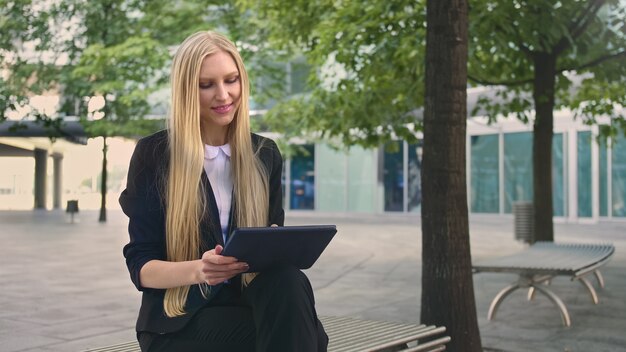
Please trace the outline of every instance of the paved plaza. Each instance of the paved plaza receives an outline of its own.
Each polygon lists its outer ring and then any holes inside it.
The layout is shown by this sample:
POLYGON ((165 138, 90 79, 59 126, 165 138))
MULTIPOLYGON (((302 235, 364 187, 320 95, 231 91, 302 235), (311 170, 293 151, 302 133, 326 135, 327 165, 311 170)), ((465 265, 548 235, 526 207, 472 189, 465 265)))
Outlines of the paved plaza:
MULTIPOLYGON (((141 296, 131 284, 121 251, 128 238, 126 230, 127 220, 120 210, 110 210, 107 224, 97 223, 97 211, 82 211, 73 224, 62 211, 0 211, 0 351, 75 351, 134 340, 134 325, 141 296)), ((601 302, 595 306, 583 286, 566 278, 558 278, 553 281, 553 289, 562 298, 570 313, 573 326, 564 328, 558 311, 542 294, 528 302, 523 291, 517 291, 505 300, 494 321, 487 321, 486 317, 490 302, 499 290, 516 279, 516 275, 489 273, 475 274, 474 281, 480 331, 485 351, 521 352, 526 351, 626 351, 626 222, 613 221, 596 224, 555 224, 556 242, 612 242, 616 248, 615 256, 603 270, 607 288, 597 290, 601 302)), ((370 215, 348 214, 329 214, 290 212, 287 216, 287 225, 316 224, 337 224, 338 234, 312 269, 306 270, 315 290, 318 314, 350 316, 368 319, 410 322, 419 322, 421 282, 421 230, 419 216, 403 214, 370 215)), ((472 254, 474 261, 517 251, 525 247, 513 239, 513 219, 509 216, 473 216, 470 220, 472 254)))

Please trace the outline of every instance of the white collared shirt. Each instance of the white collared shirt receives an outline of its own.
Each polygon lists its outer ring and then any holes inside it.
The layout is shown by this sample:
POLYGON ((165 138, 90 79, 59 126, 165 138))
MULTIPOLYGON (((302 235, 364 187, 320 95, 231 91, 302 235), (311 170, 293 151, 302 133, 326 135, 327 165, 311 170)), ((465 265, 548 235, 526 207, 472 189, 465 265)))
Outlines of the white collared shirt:
POLYGON ((231 152, 229 143, 221 146, 217 146, 205 145, 204 154, 204 169, 207 175, 214 193, 219 215, 223 239, 225 242, 228 228, 230 211, 232 200, 233 183, 231 175, 230 158, 231 152))

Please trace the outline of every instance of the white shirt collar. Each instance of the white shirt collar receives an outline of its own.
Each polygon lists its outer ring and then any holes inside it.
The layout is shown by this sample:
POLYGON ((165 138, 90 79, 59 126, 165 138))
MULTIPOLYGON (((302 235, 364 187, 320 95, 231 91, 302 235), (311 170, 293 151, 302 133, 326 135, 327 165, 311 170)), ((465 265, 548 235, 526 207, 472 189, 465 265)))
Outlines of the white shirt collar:
POLYGON ((227 144, 220 146, 216 146, 206 145, 205 143, 205 159, 210 159, 208 160, 215 159, 218 155, 220 150, 222 150, 226 156, 230 157, 231 155, 231 151, 230 146, 231 145, 227 144))

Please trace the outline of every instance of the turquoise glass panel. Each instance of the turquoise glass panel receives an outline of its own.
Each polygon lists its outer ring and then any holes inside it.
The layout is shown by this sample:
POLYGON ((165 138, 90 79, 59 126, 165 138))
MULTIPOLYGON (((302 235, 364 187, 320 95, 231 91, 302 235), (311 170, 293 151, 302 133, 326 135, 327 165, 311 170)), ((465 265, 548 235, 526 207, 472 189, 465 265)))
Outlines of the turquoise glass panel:
POLYGON ((563 141, 563 133, 558 133, 553 135, 552 154, 552 159, 553 199, 553 212, 554 216, 565 216, 564 191, 565 184, 564 179, 563 141))
POLYGON ((577 157, 577 181, 578 195, 578 217, 592 217, 592 191, 591 148, 592 137, 590 131, 578 132, 577 145, 578 156, 577 157))
POLYGON ((486 135, 471 136, 471 164, 470 207, 472 213, 499 213, 499 149, 498 134, 486 135))
POLYGON ((608 170, 607 147, 606 142, 602 142, 599 146, 599 207, 599 216, 608 216, 608 170))
POLYGON ((612 155, 611 162, 612 160, 612 169, 611 173, 612 179, 611 187, 612 191, 611 193, 612 199, 612 217, 626 217, 626 138, 620 134, 613 144, 612 155))
POLYGON ((346 211, 347 195, 346 179, 347 177, 347 158, 345 152, 333 149, 325 144, 319 144, 317 150, 318 160, 320 160, 317 166, 317 190, 316 209, 322 211, 346 211))
POLYGON ((532 132, 520 132, 518 133, 509 133, 504 135, 504 195, 505 193, 504 213, 512 213, 512 203, 516 201, 532 201, 533 188, 532 183, 533 176, 532 157, 532 132))
POLYGON ((354 147, 350 149, 348 156, 348 210, 358 212, 374 212, 376 208, 375 205, 376 175, 375 150, 369 149, 364 149, 360 147, 354 147))

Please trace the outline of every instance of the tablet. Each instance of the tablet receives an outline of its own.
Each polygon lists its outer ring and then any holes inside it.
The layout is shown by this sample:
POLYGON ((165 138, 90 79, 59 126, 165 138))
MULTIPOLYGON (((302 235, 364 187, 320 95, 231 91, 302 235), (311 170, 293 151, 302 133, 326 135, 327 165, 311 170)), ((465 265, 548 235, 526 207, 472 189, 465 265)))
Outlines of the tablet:
POLYGON ((337 231, 335 225, 314 225, 308 226, 261 227, 239 228, 232 232, 221 255, 235 257, 240 261, 248 263, 250 267, 249 272, 261 272, 269 268, 283 264, 291 265, 301 269, 308 269, 313 265, 327 246, 337 231))

